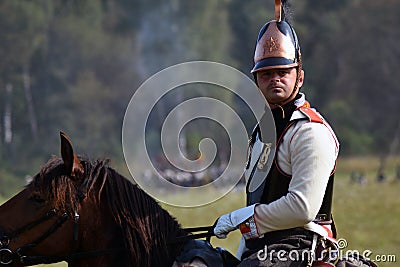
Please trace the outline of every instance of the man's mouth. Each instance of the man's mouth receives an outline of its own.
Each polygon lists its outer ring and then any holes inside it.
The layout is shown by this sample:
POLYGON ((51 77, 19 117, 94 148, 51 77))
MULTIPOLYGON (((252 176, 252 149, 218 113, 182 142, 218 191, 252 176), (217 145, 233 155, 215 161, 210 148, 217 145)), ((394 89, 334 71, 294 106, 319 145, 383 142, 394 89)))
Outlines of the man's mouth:
POLYGON ((276 92, 277 91, 281 91, 284 89, 282 87, 278 86, 271 86, 267 88, 269 89, 268 90, 276 92))

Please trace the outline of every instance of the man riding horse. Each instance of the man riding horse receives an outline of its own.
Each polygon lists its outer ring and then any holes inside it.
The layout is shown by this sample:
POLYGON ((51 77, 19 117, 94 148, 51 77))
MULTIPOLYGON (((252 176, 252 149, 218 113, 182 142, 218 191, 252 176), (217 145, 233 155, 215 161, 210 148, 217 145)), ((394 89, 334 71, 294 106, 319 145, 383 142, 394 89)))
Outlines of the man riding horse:
POLYGON ((262 141, 259 125, 255 129, 250 139, 248 163, 245 172, 248 189, 250 180, 261 177, 263 182, 256 190, 247 190, 247 207, 236 210, 219 218, 214 229, 216 236, 223 239, 231 230, 240 229, 242 238, 237 255, 242 261, 238 266, 367 266, 355 259, 340 260, 338 256, 338 247, 335 239, 336 233, 331 213, 334 172, 339 149, 339 143, 334 132, 325 119, 309 104, 301 90, 304 80, 300 47, 294 28, 285 19, 281 1, 275 0, 275 19, 266 23, 260 30, 255 48, 253 73, 256 84, 271 108, 276 126, 277 143, 273 163, 271 169, 264 172, 261 162, 262 155, 269 146, 262 141))

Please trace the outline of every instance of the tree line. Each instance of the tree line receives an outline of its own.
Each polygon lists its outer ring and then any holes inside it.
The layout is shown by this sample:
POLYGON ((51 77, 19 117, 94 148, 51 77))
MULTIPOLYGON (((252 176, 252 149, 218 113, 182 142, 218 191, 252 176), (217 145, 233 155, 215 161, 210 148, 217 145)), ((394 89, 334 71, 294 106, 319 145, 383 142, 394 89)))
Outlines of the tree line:
MULTIPOLYGON (((194 60, 210 60, 230 65, 249 75, 253 62, 253 55, 256 37, 263 24, 273 18, 273 1, 261 0, 202 0, 173 0, 169 1, 153 0, 84 0, 35 0, 8 0, 0 2, 0 159, 1 178, 15 175, 20 178, 38 168, 50 155, 58 153, 58 130, 64 130, 74 137, 75 146, 89 155, 109 157, 122 162, 121 130, 124 113, 130 98, 141 83, 158 71, 173 64, 194 60)), ((314 106, 318 108, 332 124, 341 142, 341 155, 375 154, 383 157, 399 153, 400 124, 398 120, 400 95, 399 85, 400 31, 398 31, 400 2, 392 0, 378 2, 371 0, 334 0, 318 1, 292 1, 292 23, 300 40, 306 78, 303 90, 314 106)), ((189 137, 189 143, 197 143, 189 137)), ((193 134, 195 140, 199 134, 193 134)))

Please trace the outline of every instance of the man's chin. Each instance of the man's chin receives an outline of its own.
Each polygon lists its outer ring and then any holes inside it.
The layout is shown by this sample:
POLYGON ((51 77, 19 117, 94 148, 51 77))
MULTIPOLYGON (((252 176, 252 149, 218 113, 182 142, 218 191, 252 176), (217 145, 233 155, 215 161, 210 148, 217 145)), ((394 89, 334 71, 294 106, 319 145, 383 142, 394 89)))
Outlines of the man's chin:
POLYGON ((267 102, 270 104, 274 104, 279 105, 285 101, 285 97, 284 97, 280 95, 275 95, 273 96, 268 96, 267 98, 267 102))

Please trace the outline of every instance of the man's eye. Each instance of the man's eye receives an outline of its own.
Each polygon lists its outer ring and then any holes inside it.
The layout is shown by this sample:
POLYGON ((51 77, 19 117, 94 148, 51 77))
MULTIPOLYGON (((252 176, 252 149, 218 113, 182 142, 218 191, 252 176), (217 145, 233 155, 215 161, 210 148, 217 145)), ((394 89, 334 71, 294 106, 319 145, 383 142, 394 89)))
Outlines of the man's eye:
POLYGON ((284 76, 289 73, 288 72, 288 71, 280 71, 279 74, 280 76, 284 76))
POLYGON ((271 76, 271 72, 264 72, 263 74, 262 72, 262 77, 270 77, 271 76))

